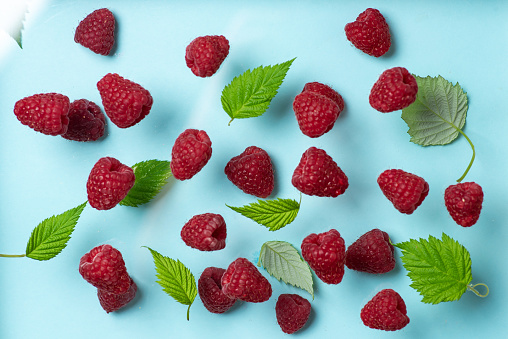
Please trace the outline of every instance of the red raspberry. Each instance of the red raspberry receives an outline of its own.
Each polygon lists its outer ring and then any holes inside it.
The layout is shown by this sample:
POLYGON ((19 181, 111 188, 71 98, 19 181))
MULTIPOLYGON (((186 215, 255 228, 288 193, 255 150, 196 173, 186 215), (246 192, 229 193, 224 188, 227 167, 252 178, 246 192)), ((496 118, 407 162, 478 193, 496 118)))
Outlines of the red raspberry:
POLYGON ((226 224, 222 216, 218 214, 208 213, 193 216, 183 227, 181 231, 181 239, 190 247, 203 251, 213 251, 225 248, 226 243, 226 224))
POLYGON ((96 85, 100 93, 105 112, 112 122, 120 128, 128 128, 140 122, 150 111, 153 101, 152 97, 148 91, 138 84, 126 79, 115 73, 109 73, 102 78, 96 85))
POLYGON ((221 36, 204 36, 195 38, 186 48, 185 59, 187 65, 196 76, 203 77, 209 77, 216 73, 227 56, 229 52, 229 42, 224 36, 220 35, 221 36))
POLYGON ((363 272, 374 273, 385 273, 390 271, 395 267, 394 248, 390 241, 388 234, 378 229, 374 229, 364 234, 346 249, 345 265, 350 269, 363 272))
POLYGON ((394 331, 399 330, 406 326, 410 321, 407 315, 406 306, 400 295, 392 289, 384 289, 378 293, 362 308, 360 316, 364 324, 370 328, 388 331, 394 331))
POLYGON ((324 150, 313 147, 309 147, 302 156, 300 162, 293 173, 292 180, 293 186, 303 193, 309 195, 313 195, 323 197, 336 197, 344 193, 348 186, 348 178, 336 163, 324 150))
POLYGON ((105 122, 105 117, 100 108, 94 103, 85 99, 80 100, 77 100, 71 103, 68 116, 69 122, 68 128, 66 133, 61 135, 63 138, 77 141, 96 141, 104 135, 106 120, 105 122))
POLYGON ((376 9, 368 8, 357 17, 356 21, 346 24, 345 29, 345 33, 348 40, 357 48, 367 54, 375 57, 379 57, 385 54, 389 49, 391 45, 391 38, 388 24, 382 14, 376 9))
POLYGON ((383 193, 389 201, 393 203, 394 207, 402 213, 411 214, 419 207, 429 192, 429 185, 424 179, 418 176, 399 169, 389 169, 380 174, 377 181, 383 193))
POLYGON ((172 149, 172 160, 170 164, 172 173, 175 178, 179 180, 186 180, 191 178, 199 172, 207 163, 211 157, 212 153, 211 141, 206 132, 202 130, 191 129, 187 129, 178 136, 172 149))
POLYGON ((311 310, 311 305, 308 300, 296 294, 281 294, 278 299, 275 306, 276 316, 279 325, 284 333, 291 334, 301 329, 305 324, 309 318, 311 310))
POLYGON ((328 230, 330 231, 317 234, 313 233, 304 238, 301 245, 302 256, 320 279, 327 284, 337 284, 341 282, 344 274, 345 250, 345 244, 343 239, 338 231, 334 229, 328 230))
POLYGON ((107 210, 114 207, 122 200, 123 200, 133 186, 135 181, 135 176, 132 168, 121 163, 117 159, 110 157, 104 157, 99 159, 92 169, 87 182, 87 188, 88 200, 91 206, 99 210, 107 210))
POLYGON ((312 138, 318 137, 330 131, 344 107, 344 102, 341 96, 329 86, 316 82, 305 84, 303 91, 296 96, 293 102, 293 108, 300 128, 302 133, 312 138))
POLYGON ((418 88, 416 80, 408 71, 408 70, 402 67, 394 67, 383 72, 372 88, 369 97, 370 105, 375 109, 381 112, 386 113, 391 112, 405 108, 412 104, 416 99, 418 88))
POLYGON ((244 192, 261 198, 267 198, 272 192, 274 188, 274 172, 270 157, 266 151, 256 146, 250 146, 245 149, 244 152, 239 155, 232 158, 227 164, 225 168, 225 173, 230 181, 244 192))
POLYGON ((133 300, 136 294, 137 290, 137 286, 135 282, 130 278, 130 284, 129 288, 126 292, 121 294, 117 294, 105 291, 101 289, 97 289, 97 293, 100 304, 104 310, 108 313, 116 311, 125 306, 131 301, 133 300))
POLYGON ((88 253, 81 257, 79 267, 79 272, 85 280, 97 288, 111 293, 120 294, 126 293, 129 289, 131 285, 131 279, 128 274, 121 253, 110 245, 106 244, 95 247, 88 253))
POLYGON ((469 227, 475 224, 479 218, 482 206, 484 195, 481 186, 473 182, 466 182, 449 186, 445 191, 444 197, 446 206, 449 213, 456 223, 464 227, 469 227))
POLYGON ((230 264, 226 271, 223 275, 221 280, 222 284, 222 290, 225 295, 231 298, 255 303, 267 301, 271 297, 272 289, 269 282, 259 271, 254 264, 244 258, 239 258, 230 264))
POLYGON ((223 313, 230 309, 234 304, 237 301, 227 296, 223 293, 221 279, 226 270, 222 268, 212 267, 208 267, 202 273, 198 281, 198 292, 201 300, 206 309, 212 313, 216 313, 218 314, 223 313))
POLYGON ((115 42, 114 32, 115 30, 115 19, 112 12, 105 8, 96 10, 83 19, 79 24, 75 32, 74 41, 91 50, 96 54, 105 55, 109 55, 112 48, 115 42))
POLYGON ((69 121, 68 115, 69 113, 70 101, 68 97, 64 95, 56 93, 44 93, 30 96, 17 101, 14 108, 14 112, 18 120, 24 125, 44 134, 54 136, 67 133, 69 121))

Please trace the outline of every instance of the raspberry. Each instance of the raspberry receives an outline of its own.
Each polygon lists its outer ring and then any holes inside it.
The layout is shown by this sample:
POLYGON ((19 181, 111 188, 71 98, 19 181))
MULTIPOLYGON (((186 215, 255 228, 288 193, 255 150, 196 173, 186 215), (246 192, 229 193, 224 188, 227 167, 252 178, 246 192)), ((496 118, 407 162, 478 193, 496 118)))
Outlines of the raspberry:
POLYGON ((77 100, 71 103, 68 115, 69 122, 67 132, 61 136, 66 139, 78 141, 96 141, 104 135, 106 120, 105 122, 105 117, 100 108, 94 103, 85 99, 77 100))
POLYGON ((364 234, 348 247, 346 251, 345 263, 348 268, 353 270, 370 273, 385 273, 390 271, 395 267, 394 248, 390 241, 388 234, 378 229, 374 229, 364 234))
POLYGON ((311 305, 308 300, 296 294, 281 294, 278 299, 275 306, 276 316, 279 325, 284 333, 291 334, 301 329, 305 324, 309 318, 311 310, 311 305))
POLYGON ((115 73, 109 73, 102 78, 97 84, 105 111, 107 115, 114 124, 121 128, 128 128, 140 122, 150 111, 153 101, 152 97, 148 91, 138 84, 126 79, 115 73))
POLYGON ((222 216, 218 214, 208 213, 193 216, 183 227, 181 231, 181 239, 190 247, 203 251, 211 251, 220 250, 224 248, 226 244, 226 224, 222 216))
POLYGON ((394 206, 398 210, 402 213, 411 214, 419 207, 429 192, 429 185, 424 179, 418 176, 399 169, 389 169, 380 174, 377 181, 383 193, 394 206))
POLYGON ((121 253, 110 245, 106 244, 95 247, 88 253, 87 253, 81 257, 79 267, 79 272, 85 280, 97 288, 115 294, 122 294, 127 292, 131 285, 131 279, 128 274, 121 253))
POLYGON ((225 173, 230 181, 244 192, 261 198, 267 198, 272 192, 274 188, 274 172, 270 157, 266 151, 256 146, 250 146, 245 149, 244 152, 239 155, 232 158, 227 164, 225 168, 225 173))
POLYGON ((316 82, 305 84, 303 91, 294 98, 293 107, 300 129, 302 133, 312 138, 318 137, 330 131, 344 107, 344 102, 341 96, 329 86, 316 82))
POLYGON ((115 42, 114 32, 115 30, 115 19, 112 12, 105 8, 96 10, 83 19, 79 24, 75 32, 74 41, 91 50, 96 54, 105 55, 109 55, 115 42))
POLYGON ((381 112, 386 113, 406 108, 416 100, 418 90, 418 86, 415 78, 404 67, 394 67, 383 72, 372 88, 369 97, 370 105, 375 109, 381 112))
POLYGON ((64 95, 56 93, 43 93, 30 96, 17 101, 14 108, 14 112, 18 120, 24 125, 44 134, 54 136, 67 133, 69 121, 68 115, 69 113, 70 101, 68 97, 64 95))
POLYGON ((324 150, 315 147, 311 147, 303 153, 300 162, 293 173, 292 180, 293 186, 303 193, 309 195, 313 195, 323 197, 336 197, 344 193, 348 186, 348 178, 336 163, 324 150))
POLYGON ((133 186, 135 181, 135 176, 132 168, 121 163, 117 159, 110 157, 104 157, 99 159, 92 169, 87 182, 87 188, 88 200, 91 206, 99 210, 107 210, 113 208, 122 200, 123 200, 133 186))
POLYGON ((229 52, 229 42, 224 36, 220 35, 221 36, 203 36, 195 38, 186 48, 185 59, 187 65, 196 76, 203 77, 209 77, 216 73, 227 56, 229 52))
POLYGON ((317 234, 313 233, 304 238, 301 245, 302 256, 320 279, 327 284, 337 284, 341 282, 344 274, 345 250, 345 244, 343 239, 338 231, 334 229, 328 230, 330 231, 317 234))
POLYGON ((479 218, 482 207, 482 204, 484 195, 481 186, 473 182, 466 182, 449 186, 445 191, 444 197, 445 201, 445 205, 450 215, 456 223, 464 227, 469 227, 475 224, 479 218))
POLYGON ((212 313, 216 313, 218 314, 223 313, 230 309, 234 304, 237 301, 227 296, 223 293, 221 279, 226 270, 222 268, 212 267, 208 267, 202 273, 198 281, 198 292, 201 300, 206 309, 212 313))
POLYGON ((222 290, 225 295, 231 298, 255 303, 267 301, 271 297, 272 291, 271 285, 268 281, 251 262, 244 258, 239 258, 230 264, 226 271, 223 275, 221 280, 222 284, 222 290))
POLYGON ((400 295, 392 289, 384 289, 377 293, 361 310, 360 316, 364 324, 370 328, 388 331, 394 331, 399 330, 406 326, 409 322, 409 318, 407 316, 406 306, 400 295))
POLYGON ((345 29, 345 33, 348 40, 357 48, 367 54, 375 57, 379 57, 385 54, 389 49, 391 45, 391 38, 388 24, 382 14, 376 9, 368 8, 358 16, 354 22, 346 24, 345 29))
POLYGON ((135 282, 130 278, 130 284, 129 288, 126 292, 121 294, 117 294, 105 291, 101 289, 97 289, 97 294, 100 304, 104 310, 108 313, 116 311, 125 306, 131 301, 133 300, 136 294, 137 290, 137 286, 135 282))
POLYGON ((187 129, 178 136, 172 149, 172 160, 170 164, 172 173, 175 178, 179 180, 186 180, 191 178, 199 172, 207 163, 211 157, 212 153, 211 142, 206 132, 202 130, 191 129, 187 129))

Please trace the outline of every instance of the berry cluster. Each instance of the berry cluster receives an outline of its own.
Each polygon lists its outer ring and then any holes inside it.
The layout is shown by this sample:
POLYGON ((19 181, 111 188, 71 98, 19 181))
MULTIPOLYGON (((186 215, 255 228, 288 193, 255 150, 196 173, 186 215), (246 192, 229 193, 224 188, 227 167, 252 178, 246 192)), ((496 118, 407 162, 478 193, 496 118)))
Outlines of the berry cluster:
POLYGON ((106 244, 95 247, 89 252, 82 256, 79 265, 79 272, 86 281, 97 288, 97 293, 100 304, 107 313, 115 311, 127 305, 135 297, 137 290, 137 286, 128 273, 121 253, 110 245, 106 244))

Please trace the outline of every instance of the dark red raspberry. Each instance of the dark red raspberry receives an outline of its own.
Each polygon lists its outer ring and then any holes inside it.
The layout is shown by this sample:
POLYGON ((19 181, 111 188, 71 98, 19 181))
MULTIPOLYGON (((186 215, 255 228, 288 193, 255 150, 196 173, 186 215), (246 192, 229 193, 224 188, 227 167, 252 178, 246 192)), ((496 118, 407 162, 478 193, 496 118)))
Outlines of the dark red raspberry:
POLYGON ((222 290, 222 284, 221 279, 226 270, 222 268, 212 267, 208 267, 202 273, 198 281, 198 293, 203 304, 208 311, 219 314, 227 311, 233 306, 236 300, 225 295, 222 290))
POLYGON ((429 192, 429 185, 424 179, 418 176, 399 169, 389 169, 380 174, 377 181, 383 193, 394 206, 398 210, 402 213, 411 214, 419 207, 429 192))
POLYGON ((387 233, 378 229, 373 229, 363 235, 347 248, 346 253, 345 264, 350 269, 370 273, 377 273, 377 274, 389 272, 395 267, 394 248, 387 233))
POLYGON ((192 129, 187 129, 179 135, 174 144, 172 150, 172 159, 170 165, 172 173, 175 179, 182 180, 190 179, 200 171, 207 163, 211 157, 212 153, 212 143, 206 132, 202 130, 192 129))
POLYGON ((61 136, 66 139, 78 141, 96 141, 104 135, 106 120, 105 122, 105 117, 99 106, 92 102, 85 99, 82 99, 71 102, 68 116, 69 122, 67 132, 61 136))
POLYGON ((223 275, 221 280, 222 284, 222 290, 225 295, 231 298, 255 303, 267 301, 272 296, 272 289, 269 282, 259 271, 254 264, 244 258, 239 258, 230 264, 226 271, 223 275))
POLYGON ((120 252, 108 244, 95 247, 88 253, 87 253, 81 257, 79 267, 79 272, 85 280, 97 288, 111 293, 120 294, 126 293, 129 289, 131 285, 131 279, 128 274, 124 261, 120 252))
POLYGON ((44 134, 54 136, 67 133, 69 121, 68 117, 70 105, 70 101, 68 97, 64 95, 56 93, 43 93, 30 96, 17 101, 14 108, 14 112, 18 120, 24 125, 44 134))
POLYGON ((134 172, 131 167, 125 165, 116 159, 111 157, 103 157, 97 161, 90 173, 87 183, 87 188, 88 200, 91 206, 99 210, 107 210, 113 208, 122 200, 123 200, 133 186, 135 181, 135 177, 134 172))
POLYGON ((190 247, 203 251, 211 251, 220 250, 224 248, 226 244, 226 224, 222 216, 218 214, 206 213, 205 214, 195 215, 184 225, 181 231, 181 239, 190 247))
POLYGON ((121 128, 128 128, 140 122, 150 112, 153 102, 152 97, 148 91, 138 84, 126 79, 115 73, 109 73, 102 78, 96 85, 100 93, 104 109, 107 115, 114 124, 121 128))
POLYGON ((229 42, 224 36, 220 35, 221 36, 203 36, 195 38, 186 48, 185 59, 187 65, 196 76, 203 77, 209 77, 216 73, 227 56, 229 52, 229 42))
POLYGON ((304 238, 301 245, 302 256, 320 279, 327 284, 337 284, 341 282, 344 274, 345 252, 346 249, 344 241, 339 232, 334 229, 328 230, 330 231, 317 234, 313 233, 304 238))
POLYGON ((108 313, 116 311, 125 306, 134 299, 137 292, 137 286, 135 282, 130 278, 130 284, 129 288, 126 292, 121 294, 117 294, 105 291, 101 289, 97 289, 97 293, 100 304, 104 310, 108 313))
POLYGON ((105 55, 109 55, 115 42, 115 38, 114 34, 115 28, 115 19, 113 13, 109 10, 105 8, 96 10, 83 19, 79 24, 75 32, 74 41, 91 50, 96 54, 105 55))
POLYGON ((255 146, 249 146, 241 154, 232 158, 227 164, 225 168, 225 173, 230 181, 244 192, 262 198, 267 198, 272 192, 274 188, 274 172, 270 156, 265 150, 255 146))
POLYGON ((400 295, 392 289, 384 289, 379 292, 362 308, 360 316, 364 324, 370 328, 388 331, 395 331, 404 328, 410 321, 407 315, 406 305, 400 295))
POLYGON ((444 197, 445 201, 445 205, 450 215, 456 223, 464 227, 469 227, 475 224, 479 218, 482 206, 484 195, 481 186, 473 182, 466 182, 449 186, 445 191, 444 197))
POLYGON ((275 308, 277 321, 279 325, 284 333, 291 334, 301 329, 305 324, 309 318, 311 310, 311 305, 308 300, 296 294, 281 294, 277 300, 275 308))
POLYGON ((309 195, 313 195, 323 197, 336 197, 344 193, 348 186, 348 178, 336 163, 324 150, 313 147, 309 147, 302 156, 300 161, 293 174, 292 179, 293 186, 303 193, 309 195))
POLYGON ((389 27, 383 15, 376 9, 368 8, 358 16, 354 22, 346 24, 345 29, 345 33, 348 40, 357 48, 369 55, 379 57, 385 54, 389 49, 391 45, 391 39, 389 27))
POLYGON ((416 80, 408 71, 408 70, 402 67, 394 67, 383 72, 372 88, 369 97, 370 105, 375 109, 381 112, 386 113, 391 112, 405 108, 412 104, 416 99, 418 88, 416 80))
POLYGON ((330 131, 344 107, 344 102, 341 96, 329 86, 316 82, 312 82, 305 85, 303 90, 300 94, 296 96, 293 102, 293 108, 300 128, 302 133, 312 138, 318 137, 330 131))

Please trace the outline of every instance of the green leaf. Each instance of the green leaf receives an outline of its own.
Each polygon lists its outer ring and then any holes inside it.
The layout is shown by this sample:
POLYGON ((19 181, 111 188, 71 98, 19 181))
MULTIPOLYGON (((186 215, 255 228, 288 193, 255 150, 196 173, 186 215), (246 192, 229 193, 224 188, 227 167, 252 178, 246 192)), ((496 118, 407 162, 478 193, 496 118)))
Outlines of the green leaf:
POLYGON ((42 221, 32 232, 27 244, 26 251, 26 256, 33 259, 43 261, 51 259, 60 253, 66 246, 82 212, 88 202, 84 203, 61 214, 56 216, 53 216, 42 221))
POLYGON ((28 13, 28 1, 12 1, 4 4, 4 6, 0 6, 0 29, 4 31, 14 39, 17 43, 20 48, 22 48, 22 33, 24 26, 24 22, 26 18, 26 14, 28 13))
POLYGON ((272 66, 260 66, 252 71, 248 70, 233 79, 231 83, 224 88, 222 93, 221 100, 223 108, 231 118, 230 124, 235 119, 255 117, 262 115, 268 108, 273 98, 276 94, 284 79, 291 65, 295 58, 283 63, 272 66))
POLYGON ((298 252, 290 243, 282 241, 267 241, 262 246, 259 258, 258 265, 264 267, 268 273, 280 281, 281 280, 286 283, 302 289, 310 293, 314 299, 313 279, 311 271, 307 263, 303 260, 298 252))
POLYGON ((190 307, 194 301, 197 294, 197 289, 194 276, 188 268, 183 265, 180 261, 162 255, 151 248, 144 246, 149 249, 153 257, 156 270, 157 283, 162 287, 164 292, 165 292, 178 302, 184 305, 188 305, 187 314, 187 320, 189 320, 189 315, 190 307))
POLYGON ((418 86, 418 92, 415 102, 402 110, 402 118, 407 124, 409 128, 408 133, 411 137, 411 141, 422 146, 437 145, 445 145, 455 140, 458 136, 465 123, 468 106, 467 96, 458 83, 455 85, 440 76, 436 77, 432 77, 428 76, 424 78, 415 76, 418 86))
POLYGON ((135 183, 125 198, 119 204, 125 206, 137 207, 140 205, 148 203, 151 200, 157 195, 167 182, 168 178, 172 175, 169 161, 163 161, 154 159, 137 163, 132 167, 136 178, 135 183))
POLYGON ((252 219, 259 224, 269 228, 270 231, 275 231, 280 229, 294 221, 300 208, 300 203, 292 199, 282 199, 278 198, 275 200, 259 200, 257 202, 241 207, 234 207, 226 204, 226 206, 248 218, 252 219))
POLYGON ((471 273, 471 260, 469 252, 463 246, 453 239, 443 233, 442 241, 430 235, 428 240, 422 239, 418 241, 413 239, 394 245, 402 250, 402 261, 412 282, 410 286, 418 291, 423 297, 421 302, 435 304, 442 302, 458 300, 467 289, 471 289, 472 274, 471 273))

